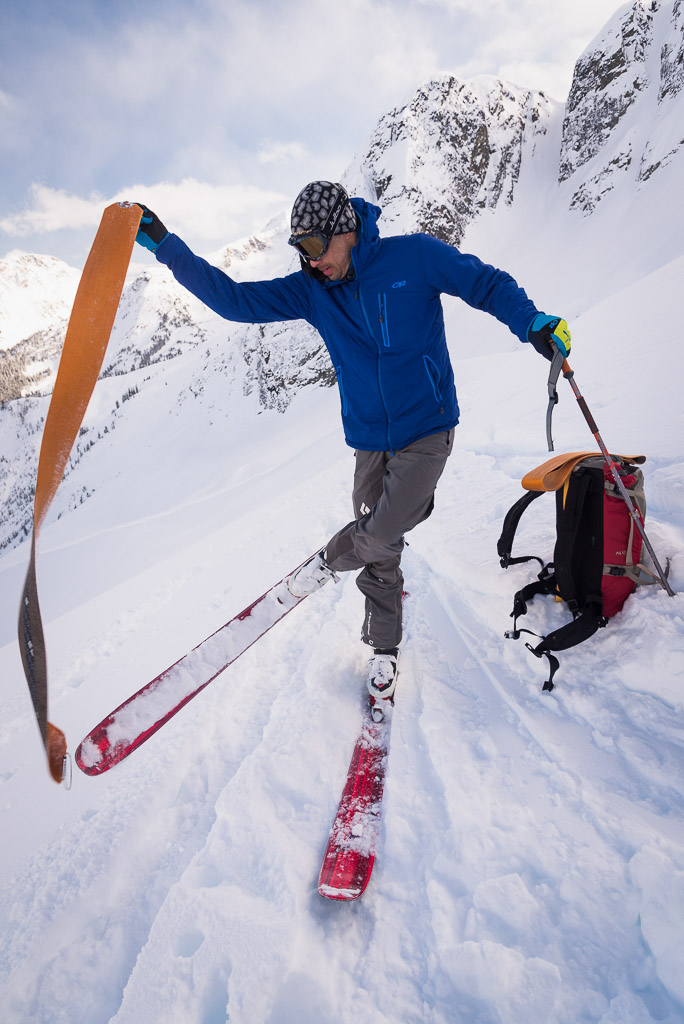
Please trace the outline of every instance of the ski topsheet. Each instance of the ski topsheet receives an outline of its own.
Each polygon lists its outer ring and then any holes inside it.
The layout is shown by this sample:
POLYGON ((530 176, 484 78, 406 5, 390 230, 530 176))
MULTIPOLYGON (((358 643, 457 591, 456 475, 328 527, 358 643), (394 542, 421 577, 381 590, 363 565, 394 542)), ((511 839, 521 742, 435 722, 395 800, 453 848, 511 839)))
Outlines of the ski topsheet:
POLYGON ((275 624, 304 599, 293 596, 286 585, 289 575, 179 660, 135 693, 91 730, 81 742, 75 754, 77 766, 88 775, 100 775, 124 759, 158 730, 275 624))
POLYGON ((362 727, 355 744, 342 796, 330 833, 319 876, 318 891, 324 897, 337 900, 354 900, 361 896, 367 887, 372 872, 380 829, 382 804, 390 737, 393 708, 389 701, 381 721, 373 721, 370 703, 366 706, 362 727))
MULTIPOLYGON (((102 774, 124 759, 157 731, 244 652, 304 599, 293 596, 287 585, 289 575, 106 716, 81 742, 76 752, 76 763, 84 773, 94 776, 102 774)), ((342 796, 330 833, 319 877, 318 890, 321 895, 334 900, 354 900, 362 895, 370 879, 378 841, 393 709, 393 703, 381 701, 383 715, 379 721, 373 718, 371 701, 365 706, 362 726, 354 747, 342 796)))

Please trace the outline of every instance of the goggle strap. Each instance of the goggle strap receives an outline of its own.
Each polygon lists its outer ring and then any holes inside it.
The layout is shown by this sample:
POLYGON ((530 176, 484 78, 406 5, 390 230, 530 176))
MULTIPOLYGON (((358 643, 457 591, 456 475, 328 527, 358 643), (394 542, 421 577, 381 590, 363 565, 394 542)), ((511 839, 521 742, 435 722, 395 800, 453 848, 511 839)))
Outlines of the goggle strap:
POLYGON ((337 225, 341 217, 344 206, 347 201, 347 197, 344 193, 340 193, 337 198, 323 227, 320 232, 329 238, 333 237, 337 225))

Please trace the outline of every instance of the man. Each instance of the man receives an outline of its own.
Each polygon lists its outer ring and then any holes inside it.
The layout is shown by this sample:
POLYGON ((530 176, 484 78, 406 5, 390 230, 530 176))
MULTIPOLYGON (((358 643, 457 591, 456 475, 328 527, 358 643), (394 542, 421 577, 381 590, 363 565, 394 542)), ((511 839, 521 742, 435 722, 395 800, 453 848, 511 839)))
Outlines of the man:
POLYGON ((450 453, 459 412, 451 363, 448 355, 440 295, 443 291, 497 317, 515 334, 550 360, 557 346, 567 356, 571 338, 564 320, 541 313, 509 275, 426 234, 381 238, 376 224, 381 210, 359 198, 350 199, 340 184, 319 180, 304 187, 293 205, 290 243, 300 254, 301 270, 279 279, 239 284, 198 257, 145 206, 137 239, 169 267, 178 281, 222 317, 245 324, 304 319, 319 331, 328 349, 337 378, 346 442, 356 450, 353 502, 355 519, 337 532, 319 552, 291 576, 288 587, 297 596, 309 595, 342 572, 361 569, 356 583, 366 599, 361 639, 373 649, 367 682, 372 703, 393 698, 402 628, 402 575, 400 564, 405 534, 431 514, 435 489, 450 453))

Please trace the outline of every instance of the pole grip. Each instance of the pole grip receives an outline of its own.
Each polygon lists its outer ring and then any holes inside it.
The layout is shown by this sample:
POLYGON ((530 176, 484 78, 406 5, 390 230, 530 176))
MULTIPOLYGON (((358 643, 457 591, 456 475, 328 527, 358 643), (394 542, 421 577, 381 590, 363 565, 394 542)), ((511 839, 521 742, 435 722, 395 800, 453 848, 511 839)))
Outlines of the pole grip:
POLYGON ((591 413, 583 396, 580 395, 577 399, 578 404, 591 431, 595 435, 597 434, 599 429, 593 418, 591 413))

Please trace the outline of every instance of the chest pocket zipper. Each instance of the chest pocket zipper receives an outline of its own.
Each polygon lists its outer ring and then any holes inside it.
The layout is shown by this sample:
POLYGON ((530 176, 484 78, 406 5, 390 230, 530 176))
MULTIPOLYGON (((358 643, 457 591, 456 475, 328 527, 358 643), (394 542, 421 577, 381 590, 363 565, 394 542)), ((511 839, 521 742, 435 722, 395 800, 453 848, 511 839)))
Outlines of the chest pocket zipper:
POLYGON ((379 313, 379 317, 382 339, 384 347, 390 348, 389 331, 387 317, 386 297, 384 293, 378 293, 379 313))

